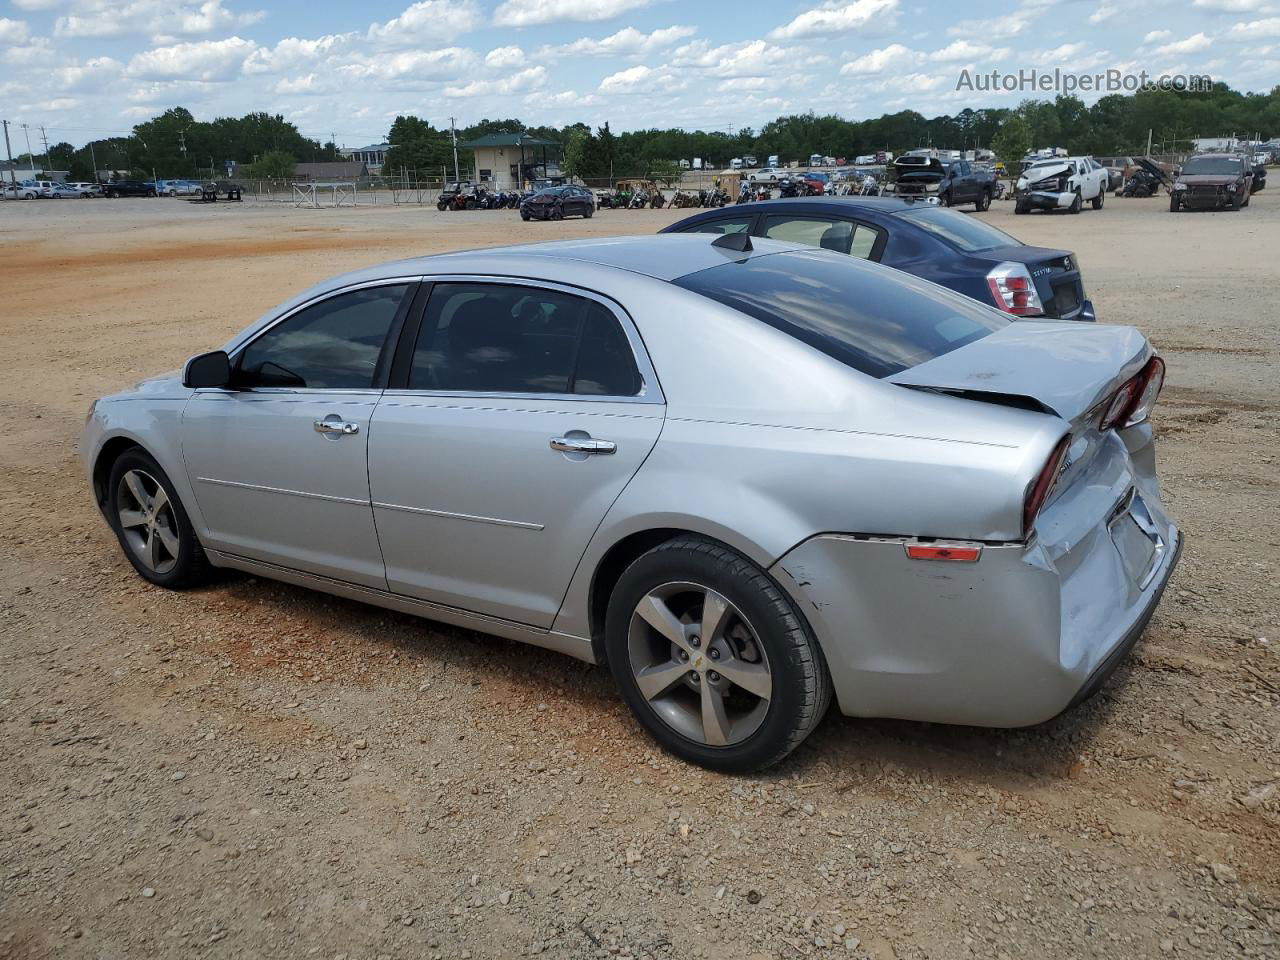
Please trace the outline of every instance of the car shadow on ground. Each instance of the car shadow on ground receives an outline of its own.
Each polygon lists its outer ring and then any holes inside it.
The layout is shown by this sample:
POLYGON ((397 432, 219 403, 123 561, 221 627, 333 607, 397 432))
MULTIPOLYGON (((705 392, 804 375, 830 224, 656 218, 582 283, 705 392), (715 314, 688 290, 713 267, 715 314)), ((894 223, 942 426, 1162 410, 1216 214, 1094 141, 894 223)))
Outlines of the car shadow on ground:
MULTIPOLYGON (((399 663, 471 686, 498 686, 509 698, 556 704, 575 719, 564 721, 576 727, 584 716, 589 727, 622 725, 634 739, 637 757, 654 748, 651 740, 626 710, 608 670, 541 648, 256 577, 229 573, 208 595, 223 594, 260 611, 272 622, 292 622, 303 635, 337 634, 346 657, 374 657, 395 651, 399 663)), ((887 772, 890 764, 897 773, 949 777, 979 786, 1009 788, 1037 781, 1069 779, 1079 775, 1078 761, 1106 725, 1131 671, 1123 665, 1094 698, 1043 724, 1021 729, 994 729, 886 719, 851 718, 840 714, 835 704, 815 733, 780 765, 747 778, 770 783, 787 779, 853 781, 887 772)), ((340 659, 330 664, 330 682, 345 683, 340 659)), ((288 629, 275 633, 271 642, 288 644, 291 633, 288 629)))

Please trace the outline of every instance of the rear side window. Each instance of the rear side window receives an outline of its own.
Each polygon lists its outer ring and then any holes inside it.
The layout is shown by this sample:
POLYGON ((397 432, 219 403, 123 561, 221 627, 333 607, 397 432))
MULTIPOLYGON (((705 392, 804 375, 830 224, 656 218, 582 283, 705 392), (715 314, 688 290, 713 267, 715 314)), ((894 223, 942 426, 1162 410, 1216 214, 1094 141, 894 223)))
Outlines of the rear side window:
POLYGON ((961 251, 976 252, 1008 246, 1021 246, 1022 242, 978 219, 955 211, 932 206, 918 206, 898 214, 900 218, 944 240, 961 251))
POLYGON ((267 330, 244 348, 238 361, 236 383, 241 388, 268 387, 319 389, 370 389, 386 339, 408 285, 398 284, 361 289, 333 296, 296 313, 267 330))
POLYGON ((686 232, 724 234, 744 233, 748 232, 753 219, 752 215, 747 217, 726 218, 707 221, 695 224, 682 231, 686 232))
POLYGON ((473 283, 447 283, 434 286, 416 343, 408 385, 410 389, 464 392, 582 394, 600 396, 636 396, 641 390, 641 380, 629 342, 613 312, 594 300, 547 289, 517 285, 473 283))
POLYGON ((818 251, 800 251, 756 257, 713 267, 678 278, 674 283, 745 313, 872 377, 881 378, 893 375, 989 335, 1011 322, 1004 315, 975 301, 900 272, 818 251))
POLYGON ((786 216, 775 216, 766 218, 764 234, 767 238, 804 244, 843 253, 849 253, 853 230, 852 221, 839 219, 786 216))

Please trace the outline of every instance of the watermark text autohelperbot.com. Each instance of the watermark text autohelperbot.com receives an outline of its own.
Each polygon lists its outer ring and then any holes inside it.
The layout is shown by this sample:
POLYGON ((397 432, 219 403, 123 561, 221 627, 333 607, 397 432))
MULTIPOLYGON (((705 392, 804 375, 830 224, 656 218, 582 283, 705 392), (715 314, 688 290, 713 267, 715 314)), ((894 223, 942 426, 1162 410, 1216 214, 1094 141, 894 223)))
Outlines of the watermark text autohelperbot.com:
POLYGON ((1124 94, 1147 90, 1168 90, 1196 93, 1214 90, 1214 79, 1209 75, 1185 74, 1151 74, 1144 70, 1135 73, 1114 69, 1091 73, 1076 73, 1056 68, 1052 70, 1025 68, 1012 72, 1001 71, 977 72, 965 68, 961 70, 956 86, 956 91, 1044 93, 1068 95, 1076 93, 1124 94))

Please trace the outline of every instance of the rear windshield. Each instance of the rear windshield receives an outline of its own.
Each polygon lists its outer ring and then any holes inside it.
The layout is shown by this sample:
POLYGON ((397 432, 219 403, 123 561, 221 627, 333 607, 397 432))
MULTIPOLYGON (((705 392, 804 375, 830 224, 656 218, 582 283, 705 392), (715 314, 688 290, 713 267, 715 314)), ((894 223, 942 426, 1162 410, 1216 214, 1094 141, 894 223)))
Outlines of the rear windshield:
POLYGON ((1196 157, 1187 161, 1180 172, 1184 175, 1217 175, 1236 176, 1240 174, 1243 167, 1242 163, 1238 158, 1230 157, 1196 157))
POLYGON ((677 279, 675 284, 745 313, 872 377, 883 378, 910 368, 986 336, 1010 323, 1002 314, 975 301, 892 269, 828 251, 794 251, 715 266, 677 279))
POLYGON ((1021 242, 1000 230, 978 219, 956 211, 929 205, 916 208, 897 214, 903 219, 945 240, 963 252, 974 252, 1009 246, 1021 246, 1021 242))

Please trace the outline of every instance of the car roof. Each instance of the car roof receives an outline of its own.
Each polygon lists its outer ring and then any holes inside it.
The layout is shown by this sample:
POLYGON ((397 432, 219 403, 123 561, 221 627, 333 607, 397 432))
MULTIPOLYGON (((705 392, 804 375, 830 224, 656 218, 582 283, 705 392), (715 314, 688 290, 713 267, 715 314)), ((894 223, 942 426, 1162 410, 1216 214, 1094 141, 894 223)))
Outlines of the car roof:
POLYGON ((927 205, 919 201, 892 197, 828 197, 788 198, 753 202, 744 212, 737 206, 706 210, 663 228, 664 232, 671 231, 693 222, 699 222, 740 214, 754 214, 761 211, 777 213, 802 213, 807 212, 841 216, 863 216, 869 219, 877 219, 892 216, 927 205))

